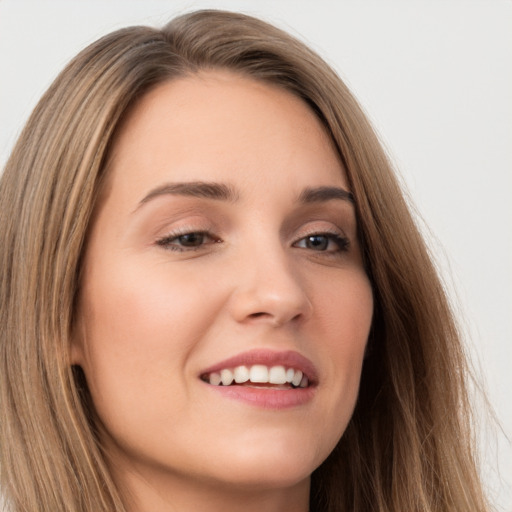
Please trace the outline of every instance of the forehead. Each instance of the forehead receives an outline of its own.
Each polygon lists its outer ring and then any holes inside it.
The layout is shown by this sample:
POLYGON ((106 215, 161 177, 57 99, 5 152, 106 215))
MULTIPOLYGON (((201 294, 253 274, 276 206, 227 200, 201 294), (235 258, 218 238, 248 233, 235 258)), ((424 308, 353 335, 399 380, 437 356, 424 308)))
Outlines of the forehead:
POLYGON ((274 187, 285 186, 292 187, 294 183, 301 187, 333 184, 347 187, 345 177, 337 151, 319 119, 304 101, 280 87, 224 71, 211 71, 187 76, 161 84, 142 97, 127 117, 116 139, 113 150, 110 167, 113 183, 116 187, 146 188, 160 181, 216 181, 251 187, 258 182, 271 180, 274 187))

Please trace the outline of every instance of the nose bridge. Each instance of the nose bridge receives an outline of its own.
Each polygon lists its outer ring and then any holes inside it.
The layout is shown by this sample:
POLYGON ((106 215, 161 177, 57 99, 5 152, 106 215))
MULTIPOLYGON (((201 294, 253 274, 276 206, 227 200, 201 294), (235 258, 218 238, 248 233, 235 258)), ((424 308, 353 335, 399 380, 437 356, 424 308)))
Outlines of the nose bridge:
POLYGON ((282 325, 292 320, 307 317, 311 309, 311 304, 303 281, 298 268, 294 264, 288 252, 279 240, 266 238, 257 243, 252 245, 239 254, 239 270, 236 274, 232 299, 232 314, 238 322, 251 321, 268 322, 274 325, 282 325))

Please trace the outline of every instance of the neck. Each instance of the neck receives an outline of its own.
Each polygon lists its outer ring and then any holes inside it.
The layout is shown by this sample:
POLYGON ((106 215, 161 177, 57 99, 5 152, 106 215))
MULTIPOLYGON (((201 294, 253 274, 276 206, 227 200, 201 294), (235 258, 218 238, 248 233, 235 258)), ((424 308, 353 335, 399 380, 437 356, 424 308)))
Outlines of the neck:
POLYGON ((249 484, 231 483, 212 481, 200 481, 174 474, 145 475, 135 472, 116 477, 125 500, 127 512, 188 512, 192 510, 201 510, 201 512, 238 512, 242 510, 246 512, 308 512, 309 506, 310 478, 289 485, 273 486, 254 483, 249 484))

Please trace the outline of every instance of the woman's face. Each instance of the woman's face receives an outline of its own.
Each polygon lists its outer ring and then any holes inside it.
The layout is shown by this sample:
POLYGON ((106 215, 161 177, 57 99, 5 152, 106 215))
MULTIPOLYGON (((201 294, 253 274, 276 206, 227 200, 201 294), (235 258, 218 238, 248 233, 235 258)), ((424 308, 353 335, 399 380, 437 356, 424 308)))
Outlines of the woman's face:
POLYGON ((254 488, 308 485, 308 476, 326 458, 341 437, 354 409, 373 308, 372 291, 364 270, 357 235, 355 213, 343 167, 323 127, 304 102, 281 89, 228 73, 212 71, 162 84, 143 97, 127 119, 115 143, 107 181, 92 227, 85 256, 77 332, 72 347, 73 362, 83 368, 101 427, 102 440, 117 473, 149 479, 158 475, 179 481, 254 488))

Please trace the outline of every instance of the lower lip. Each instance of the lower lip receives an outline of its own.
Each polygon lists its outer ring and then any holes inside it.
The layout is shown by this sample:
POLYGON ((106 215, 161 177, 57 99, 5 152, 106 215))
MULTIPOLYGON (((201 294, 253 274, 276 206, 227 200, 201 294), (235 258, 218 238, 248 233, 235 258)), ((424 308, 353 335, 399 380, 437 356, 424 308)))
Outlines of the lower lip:
POLYGON ((303 405, 312 400, 315 393, 315 387, 282 389, 262 388, 256 388, 245 386, 215 386, 205 383, 210 389, 221 394, 223 396, 230 399, 241 401, 253 406, 268 409, 287 409, 303 405))

